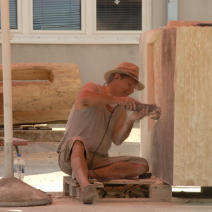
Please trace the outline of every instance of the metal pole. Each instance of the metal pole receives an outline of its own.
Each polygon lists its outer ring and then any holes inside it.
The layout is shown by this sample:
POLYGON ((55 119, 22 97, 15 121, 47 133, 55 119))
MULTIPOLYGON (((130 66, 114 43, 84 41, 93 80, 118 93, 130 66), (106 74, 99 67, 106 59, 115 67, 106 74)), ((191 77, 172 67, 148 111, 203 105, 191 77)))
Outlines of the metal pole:
POLYGON ((12 92, 11 71, 11 57, 10 36, 10 29, 9 8, 9 0, 1 0, 1 15, 2 37, 2 56, 3 78, 3 87, 4 115, 4 177, 12 177, 14 176, 13 169, 13 144, 12 146, 13 138, 13 132, 12 125, 13 127, 12 118, 12 92))

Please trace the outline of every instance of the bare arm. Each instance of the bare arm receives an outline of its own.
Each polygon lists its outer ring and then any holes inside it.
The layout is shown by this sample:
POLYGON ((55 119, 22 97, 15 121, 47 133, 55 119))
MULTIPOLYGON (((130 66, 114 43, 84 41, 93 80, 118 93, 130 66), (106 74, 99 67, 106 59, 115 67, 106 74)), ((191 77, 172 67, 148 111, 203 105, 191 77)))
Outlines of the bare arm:
POLYGON ((130 120, 127 115, 126 110, 122 110, 122 111, 118 120, 115 127, 113 132, 112 139, 114 144, 119 145, 128 137, 132 129, 134 122, 134 120, 130 120))
POLYGON ((110 96, 106 94, 103 90, 100 92, 98 87, 96 84, 92 83, 87 83, 81 90, 79 94, 76 99, 76 103, 75 104, 76 108, 80 109, 94 105, 98 105, 115 104, 124 105, 128 107, 128 108, 132 108, 135 107, 135 100, 132 98, 128 97, 124 97, 110 96))
POLYGON ((76 100, 76 105, 81 108, 84 107, 100 104, 104 105, 105 104, 115 104, 115 98, 106 94, 107 93, 103 92, 100 93, 98 89, 100 89, 93 83, 87 83, 81 90, 76 100))
POLYGON ((113 132, 112 139, 114 144, 119 145, 128 137, 132 129, 133 125, 135 121, 135 120, 139 120, 148 115, 149 115, 149 111, 148 113, 147 109, 144 109, 139 112, 130 112, 132 113, 128 116, 126 112, 127 111, 123 109, 117 122, 113 132))
POLYGON ((112 137, 114 143, 118 145, 122 143, 129 135, 133 126, 135 120, 136 120, 143 118, 146 114, 147 116, 147 112, 142 110, 139 112, 132 112, 128 117, 125 108, 129 110, 134 110, 136 106, 135 103, 137 101, 130 97, 125 97, 111 96, 107 95, 104 91, 99 92, 99 89, 97 85, 93 83, 88 83, 83 87, 78 96, 75 104, 76 108, 80 109, 88 107, 94 105, 118 104, 122 107, 122 111, 120 116, 116 124, 112 137))

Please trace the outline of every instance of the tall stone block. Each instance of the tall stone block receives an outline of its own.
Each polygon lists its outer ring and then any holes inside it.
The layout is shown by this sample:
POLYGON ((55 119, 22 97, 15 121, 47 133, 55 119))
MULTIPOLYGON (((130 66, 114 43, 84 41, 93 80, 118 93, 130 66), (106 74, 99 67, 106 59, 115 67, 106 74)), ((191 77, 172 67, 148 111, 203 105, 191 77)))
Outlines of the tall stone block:
POLYGON ((142 126, 141 150, 143 156, 147 158, 152 166, 154 174, 169 183, 174 185, 205 186, 212 186, 212 99, 211 95, 212 87, 212 27, 208 26, 201 27, 195 22, 181 22, 177 23, 171 23, 166 27, 146 32, 142 34, 140 44, 141 51, 142 71, 143 82, 147 85, 144 92, 143 101, 150 103, 155 103, 161 107, 162 113, 160 120, 156 122, 149 119, 146 119, 141 122, 142 126))

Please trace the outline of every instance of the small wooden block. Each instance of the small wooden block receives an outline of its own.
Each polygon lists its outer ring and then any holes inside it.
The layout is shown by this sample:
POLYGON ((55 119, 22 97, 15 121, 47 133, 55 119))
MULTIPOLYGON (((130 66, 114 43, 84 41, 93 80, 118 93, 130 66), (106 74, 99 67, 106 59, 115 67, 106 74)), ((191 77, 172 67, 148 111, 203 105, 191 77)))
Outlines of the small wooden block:
POLYGON ((64 176, 63 179, 63 192, 65 196, 68 196, 69 194, 69 178, 66 177, 68 176, 64 176))
POLYGON ((71 197, 74 197, 74 199, 77 195, 77 187, 72 185, 73 184, 69 184, 69 191, 68 195, 71 197))
POLYGON ((166 184, 162 185, 153 184, 151 185, 150 186, 149 196, 152 201, 170 201, 172 197, 172 190, 170 185, 164 185, 166 184))
MULTIPOLYGON (((120 185, 146 185, 148 186, 149 198, 150 201, 170 201, 172 197, 172 193, 171 186, 163 183, 159 178, 153 177, 152 178, 146 179, 139 179, 131 180, 125 179, 117 180, 113 180, 102 182, 100 182, 94 179, 89 179, 89 182, 93 184, 98 188, 104 188, 104 186, 108 186, 113 185, 113 186, 120 185)), ((69 196, 75 198, 79 198, 80 196, 80 187, 77 181, 70 176, 64 176, 63 181, 63 192, 65 196, 69 196)))

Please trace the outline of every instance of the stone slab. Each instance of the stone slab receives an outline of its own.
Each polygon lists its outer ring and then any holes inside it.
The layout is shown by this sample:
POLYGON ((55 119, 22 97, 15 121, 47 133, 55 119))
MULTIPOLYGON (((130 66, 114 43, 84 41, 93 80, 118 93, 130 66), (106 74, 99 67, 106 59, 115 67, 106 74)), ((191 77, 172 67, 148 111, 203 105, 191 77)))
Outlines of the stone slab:
POLYGON ((142 79, 146 87, 145 93, 142 100, 146 103, 155 103, 162 108, 162 116, 157 123, 145 118, 141 123, 142 129, 141 133, 142 137, 141 146, 142 156, 148 159, 152 168, 152 173, 170 184, 178 186, 212 186, 212 170, 211 166, 212 162, 212 142, 211 144, 212 136, 212 101, 211 95, 212 85, 212 56, 212 27, 208 26, 197 26, 197 22, 182 22, 172 24, 166 27, 146 32, 142 34, 141 39, 142 79))
POLYGON ((174 179, 174 183, 185 184, 191 186, 195 185, 212 186, 212 153, 211 155, 212 149, 212 98, 211 99, 212 84, 212 27, 182 27, 177 30, 177 49, 175 83, 175 96, 174 139, 174 179))
MULTIPOLYGON (((79 70, 78 66, 74 64, 56 63, 21 63, 17 64, 12 64, 12 82, 13 116, 13 124, 28 123, 42 123, 58 121, 66 121, 69 113, 74 102, 75 98, 81 87, 81 83, 79 70)), ((3 124, 3 93, 2 70, 2 66, 0 66, 0 124, 4 125, 3 124)))

